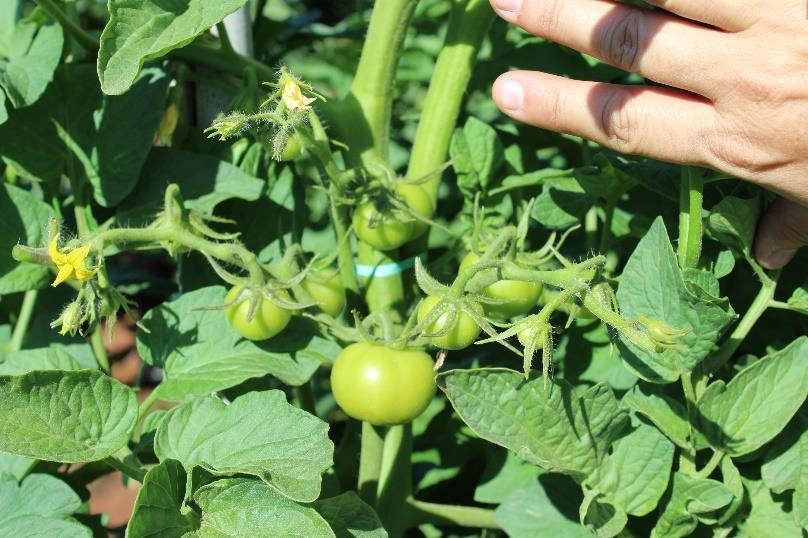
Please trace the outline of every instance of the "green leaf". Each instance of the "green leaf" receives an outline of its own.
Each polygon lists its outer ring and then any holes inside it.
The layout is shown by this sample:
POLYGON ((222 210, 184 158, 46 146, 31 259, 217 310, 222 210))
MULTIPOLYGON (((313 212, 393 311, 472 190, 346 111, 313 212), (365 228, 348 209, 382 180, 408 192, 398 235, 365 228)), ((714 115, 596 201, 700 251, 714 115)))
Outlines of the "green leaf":
POLYGON ((628 521, 627 514, 622 510, 607 502, 603 502, 596 499, 596 494, 586 496, 579 510, 579 516, 582 525, 600 538, 612 538, 620 533, 625 527, 628 521))
POLYGON ((740 456, 754 451, 773 438, 784 428, 800 407, 808 394, 808 370, 803 362, 808 355, 808 337, 802 336, 783 349, 759 360, 740 372, 727 384, 720 380, 712 383, 698 401, 701 429, 712 446, 732 456, 740 456))
POLYGON ((691 447, 688 441, 689 431, 686 409, 683 403, 657 389, 652 385, 641 383, 623 396, 622 403, 634 411, 648 418, 670 439, 677 445, 684 448, 691 447))
POLYGON ((657 428, 639 422, 635 429, 627 435, 619 439, 613 444, 611 453, 586 482, 588 488, 601 494, 607 502, 620 510, 632 515, 641 516, 648 514, 654 509, 667 488, 674 452, 674 446, 657 428))
POLYGON ((44 474, 34 474, 29 476, 19 485, 13 476, 0 473, 0 535, 9 537, 16 536, 56 536, 60 538, 91 538, 91 530, 75 521, 71 516, 81 508, 81 499, 67 484, 52 476, 44 474))
POLYGON ((95 201, 104 206, 113 206, 129 194, 137 182, 140 170, 151 147, 164 107, 169 79, 157 67, 145 70, 129 92, 120 97, 102 96, 91 64, 61 65, 56 74, 55 79, 41 99, 33 106, 14 111, 9 120, 0 127, 0 154, 24 175, 58 184, 64 174, 89 181, 93 188, 95 201))
POLYGON ((303 506, 288 499, 269 486, 259 481, 239 478, 216 481, 201 488, 194 494, 194 499, 202 510, 201 527, 192 535, 201 538, 219 538, 227 536, 237 537, 241 536, 255 538, 273 538, 281 536, 318 537, 334 537, 335 535, 327 523, 314 508, 303 506))
POLYGON ((11 249, 18 241, 30 246, 41 246, 45 243, 43 234, 49 218, 53 216, 52 208, 39 200, 27 191, 5 183, 0 190, 0 215, 3 215, 3 223, 0 227, 0 244, 4 246, 0 251, 0 296, 38 288, 44 284, 49 275, 48 268, 37 264, 16 262, 12 257, 11 249))
POLYGON ((234 198, 252 201, 256 200, 264 193, 266 182, 247 174, 236 166, 209 155, 197 154, 170 148, 156 147, 151 150, 143 166, 138 187, 118 208, 118 220, 132 226, 133 222, 146 224, 162 207, 167 183, 176 183, 179 187, 186 207, 207 214, 211 214, 216 205, 223 201, 234 198))
POLYGON ((193 517, 183 513, 183 505, 187 476, 181 464, 174 460, 165 460, 147 473, 136 499, 132 514, 126 529, 126 538, 179 538, 187 532, 194 530, 193 517))
POLYGON ((37 462, 33 459, 0 452, 0 475, 5 474, 13 475, 18 481, 23 479, 37 462))
POLYGON ((733 498, 732 493, 720 482, 714 480, 693 478, 676 471, 673 478, 673 487, 672 492, 651 534, 651 538, 675 538, 687 536, 695 529, 698 523, 698 515, 715 511, 729 504, 733 498))
POLYGON ((373 509, 359 498, 356 493, 349 491, 338 496, 316 501, 312 506, 329 524, 337 538, 386 538, 388 534, 373 509))
POLYGON ((598 385, 576 393, 564 380, 556 380, 551 383, 539 377, 526 382, 522 374, 507 369, 480 369, 476 370, 454 370, 439 375, 437 381, 464 422, 481 437, 512 450, 524 460, 541 466, 548 470, 567 473, 579 480, 591 474, 606 455, 608 447, 626 424, 627 413, 620 408, 610 388, 604 385, 598 385))
POLYGON ((495 522, 512 538, 588 538, 592 535, 578 522, 578 504, 581 498, 580 489, 570 480, 558 475, 543 475, 541 480, 514 491, 496 510, 494 516, 495 522))
POLYGON ((502 182, 500 186, 491 190, 489 194, 493 196, 505 192, 521 188, 539 186, 549 180, 572 177, 574 169, 561 170, 549 168, 549 169, 534 171, 520 175, 507 176, 502 182))
POLYGON ((65 346, 53 343, 50 347, 17 351, 10 354, 6 361, 0 364, 0 375, 20 375, 36 370, 78 370, 83 368, 65 346))
POLYGON ((754 239, 756 227, 760 210, 760 202, 759 198, 744 199, 731 196, 722 197, 720 202, 713 207, 707 221, 707 229, 715 239, 725 244, 738 253, 748 258, 751 258, 751 249, 754 239))
POLYGON ((780 435, 776 438, 767 452, 761 471, 762 477, 767 487, 775 493, 782 493, 788 490, 794 490, 793 497, 794 517, 798 525, 808 528, 808 411, 800 411, 780 435))
POLYGON ((802 313, 808 315, 808 282, 795 289, 795 290, 787 302, 789 306, 802 313))
POLYGON ((6 92, 8 99, 15 108, 19 108, 31 105, 39 99, 52 79, 61 57, 63 42, 62 28, 57 24, 41 26, 32 21, 22 21, 16 25, 10 40, 8 50, 4 52, 5 62, 0 64, 0 85, 6 92))
POLYGON ((97 65, 98 76, 104 93, 117 95, 126 92, 136 78, 141 67, 145 61, 163 56, 172 50, 182 47, 189 43, 198 35, 216 24, 243 5, 246 0, 221 0, 212 3, 201 0, 187 0, 180 2, 165 2, 157 0, 110 0, 108 4, 110 13, 109 21, 101 34, 97 65))
POLYGON ((0 450, 15 454, 34 458, 67 463, 96 461, 109 456, 126 445, 137 420, 138 407, 134 391, 126 386, 96 370, 65 371, 36 371, 20 376, 0 376, 0 450))
POLYGON ((534 483, 542 472, 541 468, 523 461, 516 456, 513 452, 496 448, 496 453, 501 456, 494 459, 490 457, 477 486, 474 493, 474 501, 481 503, 498 504, 503 502, 512 492, 534 483))
POLYGON ((557 177, 545 181, 541 194, 537 198, 533 206, 531 217, 547 228, 556 229, 561 229, 576 225, 589 209, 596 202, 596 198, 586 192, 578 180, 573 177, 557 177))
POLYGON ((751 506, 750 513, 740 527, 740 536, 746 536, 752 538, 802 538, 806 535, 794 519, 794 514, 790 513, 782 500, 775 500, 768 489, 761 481, 743 480, 749 492, 749 499, 751 506))
POLYGON ((478 191, 486 192, 493 175, 501 165, 504 159, 504 150, 493 127, 470 115, 462 129, 457 129, 452 137, 450 147, 450 157, 458 178, 458 186, 466 198, 473 199, 478 191))
POLYGON ((319 419, 287 403, 283 391, 272 390, 264 392, 250 392, 238 398, 228 405, 213 396, 197 398, 168 411, 158 429, 154 444, 155 452, 161 461, 169 458, 179 460, 188 471, 197 464, 218 475, 240 473, 254 475, 272 485, 285 495, 295 500, 312 502, 319 496, 322 473, 332 465, 333 444, 328 437, 328 425, 319 419))
POLYGON ((250 378, 273 375, 286 384, 296 386, 305 383, 323 362, 329 362, 339 353, 339 347, 332 341, 322 336, 314 323, 303 319, 295 319, 284 332, 270 340, 262 342, 253 342, 239 336, 226 321, 224 310, 196 310, 224 304, 225 289, 219 285, 193 291, 149 311, 140 323, 149 331, 138 331, 137 348, 146 363, 161 367, 164 371, 164 379, 157 389, 161 399, 179 401, 190 395, 201 395, 235 386, 250 378))
POLYGON ((642 378, 653 383, 667 383, 677 381, 681 368, 688 373, 709 354, 723 331, 732 320, 734 316, 712 300, 692 294, 685 285, 663 221, 661 217, 656 219, 650 230, 640 242, 626 264, 617 293, 622 315, 630 319, 642 316, 661 321, 676 329, 692 329, 689 333, 677 339, 682 348, 667 349, 660 353, 639 348, 621 335, 622 353, 626 365, 642 378))

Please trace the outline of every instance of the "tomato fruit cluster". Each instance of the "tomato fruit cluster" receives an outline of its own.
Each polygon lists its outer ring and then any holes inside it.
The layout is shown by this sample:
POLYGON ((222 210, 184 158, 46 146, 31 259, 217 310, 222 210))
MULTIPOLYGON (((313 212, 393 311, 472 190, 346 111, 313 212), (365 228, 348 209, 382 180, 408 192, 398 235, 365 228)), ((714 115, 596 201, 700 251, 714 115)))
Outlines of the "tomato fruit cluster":
POLYGON ((255 341, 267 340, 284 330, 291 320, 291 312, 277 305, 263 297, 259 297, 258 304, 252 319, 248 319, 251 307, 251 298, 240 285, 231 289, 226 296, 225 303, 230 305, 226 311, 226 318, 233 328, 243 337, 255 341))
POLYGON ((317 304, 318 308, 325 313, 333 317, 339 316, 345 308, 346 302, 346 298, 345 291, 341 282, 339 273, 335 270, 320 270, 309 275, 302 281, 301 285, 317 304))
MULTIPOLYGON (((483 308, 486 314, 492 317, 505 320, 525 314, 535 307, 542 293, 542 284, 538 282, 529 282, 513 280, 500 280, 483 289, 483 295, 499 302, 495 304, 485 304, 483 308)), ((460 265, 460 272, 480 261, 480 256, 472 251, 465 256, 460 265)))
POLYGON ((431 401, 436 391, 432 357, 420 350, 404 349, 400 350, 377 344, 361 342, 349 345, 337 357, 331 370, 331 388, 336 401, 346 414, 356 419, 380 426, 387 426, 408 423, 421 414, 431 401))

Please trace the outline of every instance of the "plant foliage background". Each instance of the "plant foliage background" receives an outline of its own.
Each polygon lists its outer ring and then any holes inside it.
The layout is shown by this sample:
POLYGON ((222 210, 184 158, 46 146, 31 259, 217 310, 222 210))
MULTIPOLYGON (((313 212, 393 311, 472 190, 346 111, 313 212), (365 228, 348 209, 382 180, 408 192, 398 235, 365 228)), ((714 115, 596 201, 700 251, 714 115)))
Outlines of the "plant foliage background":
MULTIPOLYGON (((64 336, 50 326, 77 292, 66 285, 51 289, 52 267, 11 254, 15 245, 46 248, 49 218, 59 218, 65 235, 149 224, 162 209, 167 185, 178 184, 185 209, 230 220, 215 227, 238 238, 260 263, 277 262, 293 242, 316 254, 338 250, 320 167, 311 155, 295 162, 278 163, 251 131, 222 142, 204 133, 212 118, 204 93, 218 95, 220 112, 248 110, 259 103, 282 65, 327 99, 315 104, 339 154, 339 130, 370 19, 371 1, 263 0, 250 2, 255 59, 234 59, 208 31, 245 0, 162 2, 151 0, 5 1, 0 4, 0 220, 0 536, 105 534, 103 518, 88 513, 86 484, 116 468, 143 484, 128 526, 126 536, 380 536, 405 532, 415 536, 714 536, 801 537, 808 528, 808 288, 805 251, 779 275, 765 272, 750 256, 755 221, 771 195, 728 177, 609 152, 579 139, 517 124, 500 114, 489 97, 492 81, 508 68, 535 69, 587 80, 634 83, 641 79, 495 21, 487 29, 450 144, 432 230, 402 253, 421 256, 432 277, 451 283, 473 225, 475 195, 486 209, 487 226, 495 227, 525 219, 533 246, 569 231, 560 251, 572 261, 603 253, 605 281, 614 289, 622 318, 659 320, 670 327, 691 329, 672 346, 652 351, 597 320, 555 313, 551 377, 521 375, 522 358, 494 342, 450 353, 437 379, 439 394, 411 427, 412 492, 422 504, 369 506, 354 491, 360 446, 357 425, 340 412, 329 390, 328 370, 346 341, 322 325, 299 315, 281 335, 257 344, 238 337, 219 310, 203 310, 224 302, 223 282, 200 252, 181 252, 165 242, 137 250, 106 244, 108 282, 144 310, 136 346, 145 363, 163 373, 155 397, 178 405, 139 416, 136 390, 109 377, 97 363, 99 337, 64 336), (682 226, 681 179, 704 186, 697 228, 682 226), (425 514, 436 503, 480 508, 483 531, 454 513, 425 514), (697 263, 681 264, 681 230, 703 235, 697 263)), ((414 9, 395 76, 389 140, 389 170, 404 176, 453 5, 463 0, 421 0, 414 9)), ((412 272, 404 273, 405 314, 420 298, 412 272)))

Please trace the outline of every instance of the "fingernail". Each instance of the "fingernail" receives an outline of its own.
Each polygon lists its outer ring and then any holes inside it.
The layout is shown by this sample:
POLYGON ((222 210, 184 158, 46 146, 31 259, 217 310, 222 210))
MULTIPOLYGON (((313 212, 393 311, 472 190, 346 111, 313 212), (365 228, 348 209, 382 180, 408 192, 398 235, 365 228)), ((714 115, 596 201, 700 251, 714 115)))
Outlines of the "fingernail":
POLYGON ((511 79, 505 79, 499 86, 496 97, 496 100, 499 106, 504 109, 513 111, 521 109, 524 103, 524 90, 521 84, 515 80, 511 79))
POLYGON ((515 22, 519 14, 523 0, 492 0, 493 7, 500 17, 510 22, 515 22))
POLYGON ((759 257, 759 261, 766 269, 773 270, 779 269, 785 266, 792 260, 797 251, 785 249, 787 250, 776 250, 759 257))

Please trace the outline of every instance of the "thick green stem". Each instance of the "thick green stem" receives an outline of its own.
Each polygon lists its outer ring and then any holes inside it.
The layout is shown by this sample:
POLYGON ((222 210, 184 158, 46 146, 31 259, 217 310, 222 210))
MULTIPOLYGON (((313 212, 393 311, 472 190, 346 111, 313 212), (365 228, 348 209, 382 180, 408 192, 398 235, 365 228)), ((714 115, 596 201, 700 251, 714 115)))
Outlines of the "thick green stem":
POLYGON ((119 471, 129 477, 141 483, 143 483, 146 474, 146 470, 141 468, 135 467, 113 456, 111 456, 101 460, 114 469, 119 471))
POLYGON ((604 253, 608 251, 611 246, 613 237, 612 234, 612 224, 618 197, 612 197, 607 200, 604 209, 604 220, 601 233, 599 248, 599 253, 604 253))
POLYGON ((369 506, 376 506, 382 463, 384 444, 384 429, 363 421, 358 483, 357 487, 359 495, 369 506))
POLYGON ((93 330, 89 338, 92 350, 99 368, 103 371, 109 373, 110 369, 109 359, 104 345, 102 329, 100 325, 97 325, 93 330))
POLYGON ((23 344, 29 327, 36 303, 38 294, 38 290, 30 290, 25 293, 18 317, 15 324, 11 339, 8 345, 8 352, 14 352, 20 350, 23 344))
POLYGON ((688 433, 689 447, 681 451, 679 463, 679 470, 688 475, 695 475, 696 452, 693 425, 697 419, 696 415, 697 401, 694 388, 690 374, 682 371, 680 377, 685 397, 688 419, 688 433))
POLYGON ((494 520, 494 510, 476 507, 440 504, 420 501, 413 499, 408 499, 409 517, 412 525, 417 525, 427 523, 438 525, 453 525, 465 527, 496 529, 500 528, 494 520))
POLYGON ((405 505, 412 494, 412 472, 411 459, 413 442, 412 433, 412 423, 391 427, 386 435, 379 487, 378 511, 383 522, 391 537, 400 536, 412 523, 408 517, 405 505))
POLYGON ((715 450, 712 455, 710 459, 701 470, 698 471, 695 476, 704 479, 708 478, 721 462, 725 455, 723 452, 715 450))
POLYGON ((680 268, 697 267, 701 254, 702 242, 702 227, 703 181, 699 176, 698 171, 691 167, 683 167, 680 194, 679 236, 678 257, 680 268))
POLYGON ((434 174, 424 185, 432 197, 436 198, 441 179, 440 174, 436 174, 446 160, 450 142, 478 53, 482 42, 494 17, 494 13, 487 0, 454 0, 444 46, 439 55, 434 69, 415 138, 407 172, 407 178, 415 179, 434 174))
POLYGON ((154 404, 158 399, 158 391, 154 388, 144 399, 141 403, 139 407, 139 419, 142 420, 154 404))

